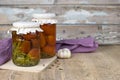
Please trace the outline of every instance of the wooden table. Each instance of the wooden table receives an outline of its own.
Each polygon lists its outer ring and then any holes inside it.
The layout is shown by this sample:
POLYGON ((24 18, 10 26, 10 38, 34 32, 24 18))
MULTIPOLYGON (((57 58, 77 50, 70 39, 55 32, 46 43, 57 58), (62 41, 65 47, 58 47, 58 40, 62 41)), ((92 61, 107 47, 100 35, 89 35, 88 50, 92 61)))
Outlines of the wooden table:
POLYGON ((6 70, 0 70, 0 80, 120 80, 120 45, 113 45, 109 46, 100 46, 97 51, 96 51, 92 53, 77 53, 72 55, 72 58, 68 59, 58 59, 53 63, 46 69, 39 73, 33 73, 21 72, 6 70))

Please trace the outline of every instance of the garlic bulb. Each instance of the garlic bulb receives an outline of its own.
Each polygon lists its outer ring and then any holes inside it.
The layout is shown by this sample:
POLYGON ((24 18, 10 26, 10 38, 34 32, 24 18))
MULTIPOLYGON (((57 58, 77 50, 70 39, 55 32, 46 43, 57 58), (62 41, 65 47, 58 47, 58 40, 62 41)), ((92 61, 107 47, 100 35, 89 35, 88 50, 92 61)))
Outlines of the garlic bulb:
POLYGON ((57 56, 60 58, 70 58, 71 56, 71 51, 67 48, 62 49, 58 50, 57 56))

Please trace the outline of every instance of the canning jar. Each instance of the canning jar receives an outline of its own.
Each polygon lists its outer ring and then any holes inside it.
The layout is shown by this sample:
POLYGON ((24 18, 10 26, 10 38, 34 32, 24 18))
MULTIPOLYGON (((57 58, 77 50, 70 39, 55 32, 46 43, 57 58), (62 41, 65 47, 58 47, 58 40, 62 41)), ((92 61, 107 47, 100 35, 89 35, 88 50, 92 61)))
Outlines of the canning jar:
POLYGON ((15 22, 14 24, 13 22, 13 26, 10 30, 12 34, 12 60, 15 65, 19 66, 23 66, 25 67, 37 65, 40 59, 40 43, 39 38, 40 38, 38 34, 42 31, 39 27, 39 24, 38 24, 34 22, 15 22))
POLYGON ((53 13, 46 13, 42 14, 33 14, 33 18, 32 21, 39 23, 39 27, 44 31, 39 33, 40 38, 40 42, 41 46, 40 44, 41 50, 41 58, 50 58, 56 55, 56 22, 57 22, 55 18, 55 14, 53 13))

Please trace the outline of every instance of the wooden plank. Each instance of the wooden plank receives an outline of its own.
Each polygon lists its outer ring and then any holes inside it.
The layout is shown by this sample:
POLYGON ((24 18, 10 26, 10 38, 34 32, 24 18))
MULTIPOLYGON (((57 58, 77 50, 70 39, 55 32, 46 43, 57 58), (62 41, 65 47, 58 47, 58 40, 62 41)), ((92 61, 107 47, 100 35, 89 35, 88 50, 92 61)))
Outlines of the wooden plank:
POLYGON ((4 70, 0 70, 0 74, 3 74, 1 75, 0 76, 1 79, 2 77, 2 80, 22 80, 20 79, 25 80, 39 80, 39 76, 37 76, 41 73, 34 73, 22 72, 18 71, 4 70))
MULTIPOLYGON (((120 25, 57 25, 57 30, 56 28, 57 34, 56 32, 57 37, 56 35, 56 40, 67 39, 73 39, 86 37, 90 36, 94 37, 99 44, 120 44, 120 25)), ((7 32, 12 26, 0 26, 0 39, 3 38, 8 37, 10 36, 10 32, 8 35, 7 32)))
POLYGON ((113 46, 100 46, 97 51, 90 53, 78 53, 74 54, 73 52, 72 57, 71 59, 59 59, 44 71, 41 76, 43 80, 80 80, 78 79, 83 80, 119 80, 120 78, 120 61, 119 63, 120 58, 117 57, 120 57, 120 49, 119 51, 120 46, 114 45, 115 46, 111 45, 113 46))
POLYGON ((6 38, 11 37, 11 34, 8 34, 8 30, 12 27, 8 26, 0 26, 0 40, 6 38))
POLYGON ((57 29, 57 37, 58 41, 60 39, 73 39, 86 37, 90 36, 94 37, 99 44, 116 44, 120 43, 120 39, 119 35, 120 37, 120 31, 119 33, 120 29, 120 25, 100 25, 102 26, 98 25, 77 25, 79 26, 71 25, 73 26, 68 25, 66 26, 58 26, 57 29))
POLYGON ((0 4, 5 5, 13 5, 26 4, 119 4, 120 2, 120 0, 34 0, 36 1, 32 0, 28 1, 29 0, 0 0, 0 4))
POLYGON ((120 0, 57 0, 57 2, 56 0, 57 4, 119 4, 120 2, 120 0))
POLYGON ((89 36, 94 36, 95 38, 95 35, 98 31, 99 33, 98 26, 94 25, 88 26, 90 25, 83 26, 85 25, 81 26, 77 26, 74 25, 70 26, 58 26, 57 29, 57 34, 58 38, 57 36, 58 40, 61 39, 72 39, 81 38, 89 36))
POLYGON ((26 0, 0 0, 0 4, 3 5, 9 5, 9 4, 13 5, 26 4, 54 4, 54 0, 28 0, 30 1, 26 0))
POLYGON ((0 24, 10 24, 16 21, 31 21, 32 17, 32 14, 35 13, 48 13, 46 12, 56 13, 57 17, 56 17, 58 21, 58 23, 63 24, 120 24, 120 6, 105 6, 89 5, 90 6, 82 5, 71 5, 65 6, 67 5, 53 5, 51 6, 47 5, 41 6, 37 6, 33 5, 35 6, 29 6, 29 8, 25 8, 25 7, 26 6, 17 8, 15 7, 0 7, 0 24))
POLYGON ((72 58, 68 59, 58 59, 53 63, 46 69, 41 73, 34 73, 22 72, 16 71, 4 70, 0 70, 0 77, 3 80, 21 80, 19 79, 26 80, 80 80, 78 79, 85 80, 119 80, 120 78, 120 57, 120 46, 118 45, 113 45, 109 46, 100 46, 95 52, 89 53, 80 53, 72 54, 72 58))

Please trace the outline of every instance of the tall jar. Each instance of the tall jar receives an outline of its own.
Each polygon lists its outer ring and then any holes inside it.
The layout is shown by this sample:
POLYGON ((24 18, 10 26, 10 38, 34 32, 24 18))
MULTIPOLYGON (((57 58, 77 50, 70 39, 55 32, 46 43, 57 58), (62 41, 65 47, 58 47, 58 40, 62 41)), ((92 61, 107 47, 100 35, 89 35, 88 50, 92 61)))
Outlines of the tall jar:
POLYGON ((50 58, 56 55, 56 22, 57 22, 55 18, 55 14, 51 13, 45 13, 43 14, 33 14, 33 18, 32 21, 37 22, 41 25, 38 26, 44 31, 40 33, 39 32, 40 40, 41 46, 40 44, 41 50, 41 58, 50 58))
POLYGON ((10 30, 12 34, 12 60, 15 65, 20 66, 26 67, 33 66, 37 65, 39 63, 40 57, 40 43, 39 38, 40 38, 38 34, 43 31, 39 28, 39 24, 38 24, 34 22, 15 22, 14 24, 13 22, 13 26, 10 30))

